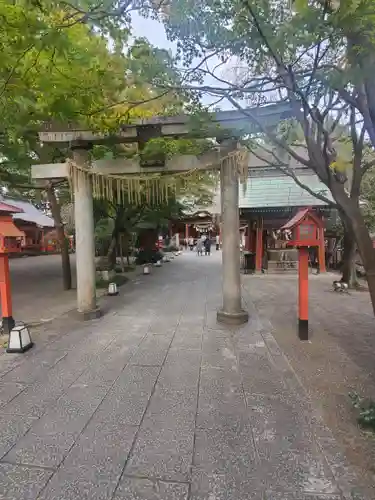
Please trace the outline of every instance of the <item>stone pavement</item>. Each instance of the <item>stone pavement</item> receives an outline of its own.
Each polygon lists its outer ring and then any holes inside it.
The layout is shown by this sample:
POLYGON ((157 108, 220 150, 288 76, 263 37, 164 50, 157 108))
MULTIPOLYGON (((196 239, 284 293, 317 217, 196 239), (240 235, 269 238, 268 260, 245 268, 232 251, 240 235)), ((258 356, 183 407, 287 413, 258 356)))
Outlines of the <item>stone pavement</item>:
POLYGON ((113 300, 114 309, 100 320, 79 326, 63 335, 50 337, 50 343, 38 345, 26 355, 0 355, 0 499, 15 500, 358 500, 370 500, 342 456, 332 435, 308 400, 305 392, 270 332, 269 323, 261 321, 251 303, 247 304, 251 315, 249 325, 230 331, 216 324, 216 310, 221 301, 220 278, 220 252, 208 257, 201 257, 188 253, 139 280, 138 284, 113 300))

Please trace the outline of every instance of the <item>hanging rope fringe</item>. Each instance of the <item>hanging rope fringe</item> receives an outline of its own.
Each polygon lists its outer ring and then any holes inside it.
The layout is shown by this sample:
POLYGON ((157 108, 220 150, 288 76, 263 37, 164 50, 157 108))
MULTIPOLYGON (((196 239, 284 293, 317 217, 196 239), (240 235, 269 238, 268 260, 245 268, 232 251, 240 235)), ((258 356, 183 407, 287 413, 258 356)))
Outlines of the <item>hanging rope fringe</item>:
MULTIPOLYGON (((69 182, 71 193, 73 193, 73 187, 82 181, 89 179, 92 185, 93 197, 97 199, 107 199, 112 202, 120 204, 126 201, 135 205, 139 205, 145 202, 149 205, 158 205, 164 202, 168 201, 169 197, 178 195, 187 185, 189 181, 194 180, 199 181, 202 174, 202 169, 197 168, 181 173, 135 175, 124 175, 106 174, 93 171, 89 166, 79 165, 70 159, 67 161, 69 173, 69 182)), ((230 153, 220 160, 220 164, 215 168, 219 168, 224 162, 229 162, 232 168, 237 170, 240 178, 240 183, 246 183, 248 174, 249 152, 246 148, 241 148, 230 153)))

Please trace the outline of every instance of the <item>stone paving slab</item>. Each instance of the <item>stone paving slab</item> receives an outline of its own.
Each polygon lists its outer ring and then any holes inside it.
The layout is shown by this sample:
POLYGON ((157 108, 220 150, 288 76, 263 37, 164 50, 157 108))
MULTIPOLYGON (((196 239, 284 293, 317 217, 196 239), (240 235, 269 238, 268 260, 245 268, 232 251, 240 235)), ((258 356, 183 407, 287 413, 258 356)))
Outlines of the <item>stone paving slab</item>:
POLYGON ((136 426, 140 424, 148 404, 156 382, 160 369, 157 367, 148 367, 128 366, 122 373, 104 399, 96 412, 96 419, 103 421, 118 422, 119 427, 124 426, 136 426))
POLYGON ((150 334, 143 340, 138 349, 136 353, 131 360, 131 364, 135 365, 146 366, 161 366, 169 349, 171 341, 169 337, 160 335, 154 335, 150 334))
POLYGON ((111 498, 115 490, 124 467, 138 427, 131 427, 121 426, 115 421, 104 422, 99 418, 94 417, 75 444, 67 458, 44 490, 40 497, 41 500, 90 500, 96 498, 111 498))
POLYGON ((0 464, 0 500, 28 500, 37 498, 39 493, 52 474, 52 471, 9 464, 0 464))
POLYGON ((19 394, 26 388, 26 384, 16 383, 9 383, 1 381, 0 390, 0 408, 5 405, 13 399, 19 394))
POLYGON ((61 351, 50 350, 43 352, 42 356, 33 356, 26 362, 6 374, 2 379, 3 382, 21 382, 30 384, 32 381, 43 379, 50 368, 58 364, 67 354, 67 352, 61 351))
POLYGON ((0 457, 3 458, 13 447, 29 430, 32 426, 37 420, 30 416, 24 416, 15 414, 11 415, 5 414, 0 414, 0 457))
POLYGON ((58 467, 86 425, 88 421, 105 396, 106 389, 100 386, 93 387, 88 390, 82 390, 81 386, 72 386, 40 419, 34 423, 28 433, 18 441, 5 457, 7 462, 54 468, 58 467))
POLYGON ((252 479, 245 476, 239 477, 233 477, 232 475, 223 473, 215 474, 197 469, 193 472, 191 484, 191 493, 190 500, 209 500, 213 499, 226 500, 264 500, 264 491, 256 487, 252 479))
POLYGON ((186 254, 139 280, 138 285, 116 298, 114 309, 101 319, 38 345, 25 356, 0 357, 0 454, 0 498, 13 500, 354 500, 358 492, 358 500, 371 500, 348 465, 330 431, 321 420, 272 335, 270 323, 260 319, 251 303, 247 304, 251 314, 249 324, 231 331, 216 323, 216 310, 221 304, 220 279, 220 252, 206 259, 196 259, 194 255, 186 254))
POLYGON ((127 474, 142 477, 151 478, 155 478, 166 481, 184 482, 188 482, 190 478, 190 472, 193 455, 194 439, 194 434, 189 426, 185 427, 178 425, 165 428, 163 424, 156 425, 146 422, 139 434, 132 455, 125 469, 127 474))
POLYGON ((149 480, 147 479, 131 478, 124 476, 121 481, 115 495, 114 500, 183 500, 187 500, 189 488, 187 484, 149 480))

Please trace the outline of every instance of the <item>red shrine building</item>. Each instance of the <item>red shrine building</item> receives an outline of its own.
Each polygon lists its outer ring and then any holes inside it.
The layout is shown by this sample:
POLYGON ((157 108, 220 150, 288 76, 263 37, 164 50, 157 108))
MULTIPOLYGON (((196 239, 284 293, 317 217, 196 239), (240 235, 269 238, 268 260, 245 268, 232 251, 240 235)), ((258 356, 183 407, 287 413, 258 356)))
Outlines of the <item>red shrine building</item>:
MULTIPOLYGON (((270 272, 297 272, 298 266, 298 257, 297 250, 288 246, 285 234, 281 229, 289 220, 303 209, 309 208, 319 222, 319 247, 311 249, 310 258, 311 264, 315 263, 321 273, 326 270, 327 256, 336 237, 334 227, 337 222, 337 212, 326 203, 309 192, 297 185, 294 180, 275 167, 257 167, 249 167, 249 173, 247 184, 239 186, 239 198, 240 238, 244 252, 251 255, 251 267, 256 273, 266 269, 270 272)), ((172 221, 170 229, 171 235, 178 233, 180 242, 191 237, 195 239, 202 234, 209 234, 211 239, 220 233, 220 196, 216 195, 212 207, 198 208, 195 212, 187 213, 178 221, 172 221)), ((300 181, 312 191, 331 200, 331 195, 328 189, 318 178, 315 173, 305 168, 295 168, 294 170, 300 181)))
POLYGON ((22 237, 21 252, 24 254, 38 254, 43 252, 56 250, 56 245, 54 241, 50 240, 49 235, 51 235, 55 225, 53 219, 45 214, 28 201, 10 198, 3 195, 0 200, 4 206, 10 205, 13 208, 12 217, 13 226, 17 229, 22 237))
POLYGON ((220 233, 220 216, 216 214, 208 209, 198 209, 197 211, 187 214, 179 221, 173 221, 171 228, 171 233, 174 234, 178 233, 180 241, 192 239, 196 240, 203 234, 208 234, 212 238, 220 233))
MULTIPOLYGON (((281 229, 289 220, 303 209, 311 209, 319 223, 319 247, 311 249, 310 258, 312 264, 314 260, 322 273, 326 270, 326 253, 329 249, 335 236, 333 229, 337 221, 337 212, 326 203, 309 192, 297 185, 293 179, 273 167, 258 167, 249 170, 249 174, 246 189, 240 186, 239 200, 241 225, 246 225, 243 237, 245 249, 254 255, 254 271, 260 271, 266 269, 271 272, 286 271, 297 271, 297 265, 298 259, 296 250, 288 246, 285 234, 281 229)), ((315 173, 305 168, 295 169, 298 179, 312 191, 331 200, 331 195, 328 189, 318 178, 315 173)))
POLYGON ((197 239, 203 234, 208 234, 210 238, 214 238, 220 234, 220 195, 218 189, 214 195, 212 204, 209 206, 198 206, 184 212, 184 215, 179 220, 171 221, 170 228, 170 236, 178 234, 180 243, 189 240, 190 238, 197 239))

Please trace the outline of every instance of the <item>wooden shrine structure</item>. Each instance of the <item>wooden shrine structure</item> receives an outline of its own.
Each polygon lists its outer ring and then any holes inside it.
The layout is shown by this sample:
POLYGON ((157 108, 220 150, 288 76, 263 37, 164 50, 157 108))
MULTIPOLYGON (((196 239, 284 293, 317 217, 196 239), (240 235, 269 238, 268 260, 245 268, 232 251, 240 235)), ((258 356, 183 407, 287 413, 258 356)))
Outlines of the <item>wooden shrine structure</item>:
POLYGON ((298 255, 298 272, 299 276, 298 285, 298 334, 300 340, 308 340, 308 279, 309 257, 309 249, 316 247, 321 248, 322 219, 311 209, 307 208, 298 211, 288 222, 281 227, 281 231, 287 234, 288 245, 292 246, 297 249, 298 255))
POLYGON ((270 272, 278 272, 291 271, 296 273, 298 268, 297 252, 292 248, 288 247, 287 242, 280 232, 281 227, 301 209, 311 208, 320 221, 319 247, 315 251, 320 272, 325 272, 326 268, 325 247, 325 242, 330 235, 330 228, 335 225, 337 214, 326 202, 314 196, 313 192, 322 195, 330 201, 331 197, 329 190, 318 178, 314 172, 299 165, 293 171, 301 182, 309 188, 310 193, 298 185, 293 178, 286 175, 275 167, 265 166, 250 168, 246 191, 240 188, 239 199, 240 217, 247 225, 245 233, 245 250, 254 255, 254 272, 260 272, 266 268, 270 272))
MULTIPOLYGON (((237 138, 258 131, 260 122, 263 127, 274 128, 280 120, 291 116, 291 110, 288 103, 272 105, 250 109, 253 120, 238 111, 224 111, 213 114, 210 123, 213 127, 205 127, 199 137, 217 138, 219 145, 201 156, 180 155, 150 164, 138 159, 123 159, 91 161, 89 151, 94 145, 109 143, 136 143, 141 151, 148 139, 159 137, 178 137, 189 136, 192 132, 189 115, 165 117, 160 116, 142 120, 122 126, 116 133, 110 135, 97 133, 77 127, 72 124, 67 125, 47 124, 39 135, 41 142, 59 144, 71 149, 71 159, 64 163, 32 166, 32 176, 34 180, 43 183, 56 179, 70 178, 74 194, 76 238, 77 292, 77 306, 84 319, 96 318, 100 313, 96 303, 94 245, 93 198, 97 194, 99 189, 111 196, 111 189, 117 185, 121 197, 126 185, 121 176, 152 175, 156 173, 171 173, 188 172, 193 170, 220 169, 221 213, 223 244, 223 304, 217 315, 218 321, 230 324, 240 324, 248 320, 248 314, 242 308, 241 304, 239 230, 238 204, 239 190, 239 168, 247 169, 249 157, 238 157, 237 138), (112 175, 111 183, 107 182, 106 176, 112 175)), ((131 185, 132 180, 127 179, 127 186, 131 185)))
POLYGON ((178 234, 180 243, 184 241, 188 241, 190 238, 197 239, 203 234, 208 234, 212 238, 219 234, 220 234, 220 225, 216 214, 209 210, 202 209, 191 213, 187 213, 178 220, 171 222, 170 230, 171 236, 178 234))
POLYGON ((13 221, 13 214, 21 213, 22 209, 1 201, 0 202, 0 293, 2 317, 2 328, 5 333, 9 334, 15 324, 13 316, 12 307, 11 285, 9 267, 9 255, 21 252, 21 248, 25 237, 25 234, 17 228, 13 221))

